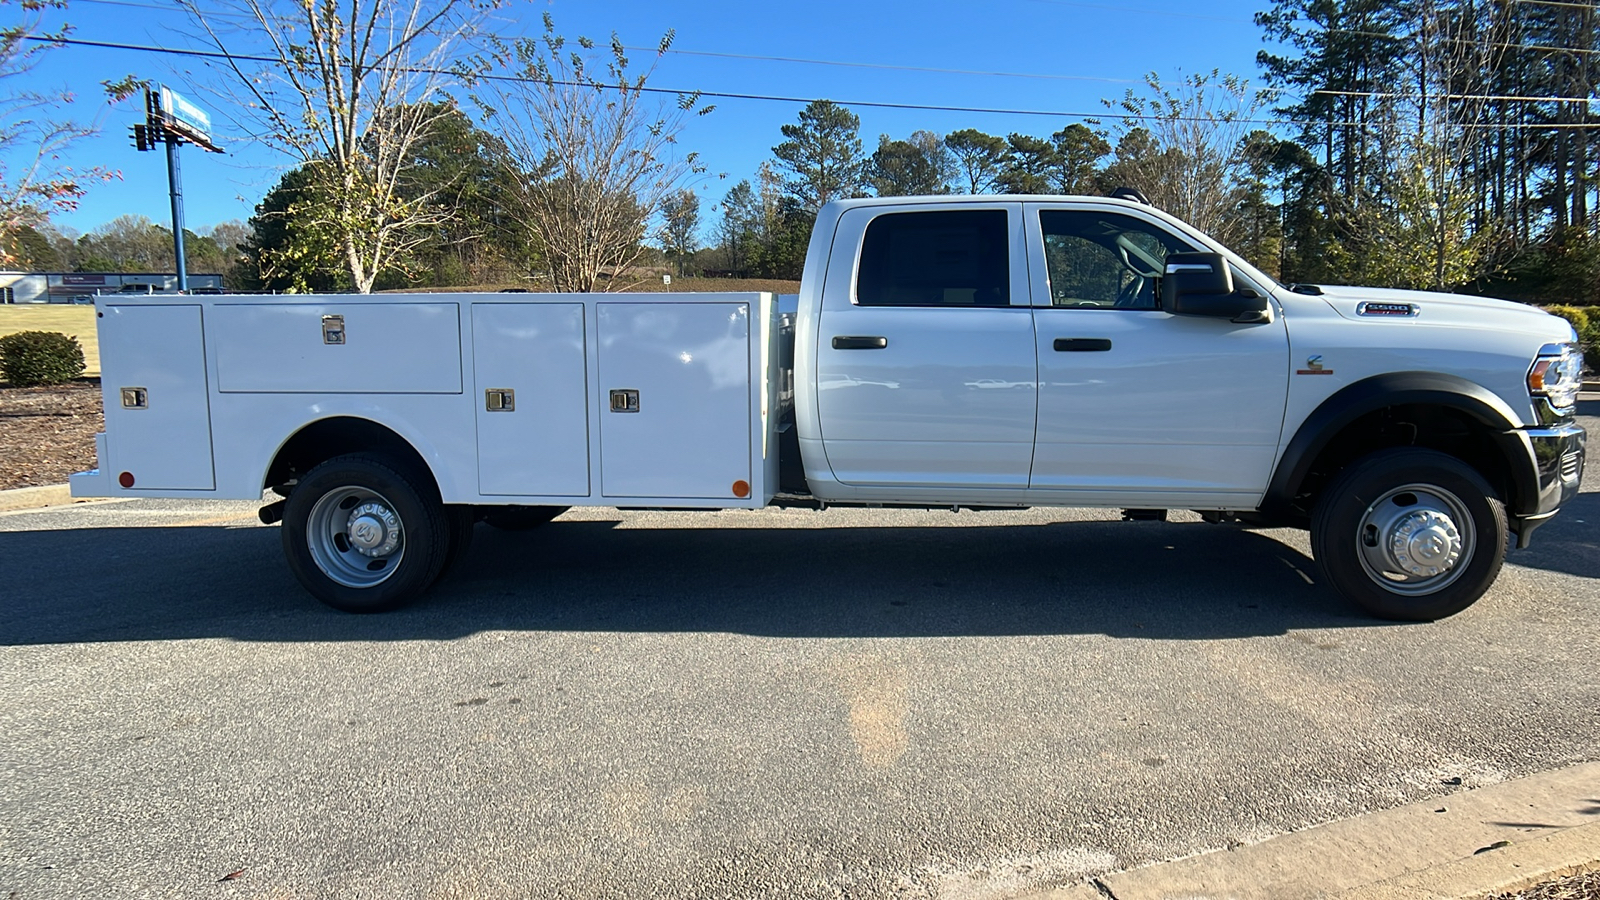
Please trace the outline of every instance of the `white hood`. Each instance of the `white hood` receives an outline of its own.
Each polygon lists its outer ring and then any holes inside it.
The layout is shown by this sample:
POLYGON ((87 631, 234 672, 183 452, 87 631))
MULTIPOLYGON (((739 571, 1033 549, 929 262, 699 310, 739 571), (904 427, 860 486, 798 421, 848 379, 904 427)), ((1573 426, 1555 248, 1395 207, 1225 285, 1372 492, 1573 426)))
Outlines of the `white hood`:
POLYGON ((1550 342, 1572 340, 1572 328, 1565 320, 1551 315, 1533 306, 1510 301, 1446 293, 1347 286, 1320 286, 1322 298, 1343 317, 1358 321, 1395 324, 1411 323, 1507 330, 1539 335, 1550 342), (1389 304, 1410 304, 1416 311, 1415 316, 1358 314, 1357 309, 1362 302, 1389 304))

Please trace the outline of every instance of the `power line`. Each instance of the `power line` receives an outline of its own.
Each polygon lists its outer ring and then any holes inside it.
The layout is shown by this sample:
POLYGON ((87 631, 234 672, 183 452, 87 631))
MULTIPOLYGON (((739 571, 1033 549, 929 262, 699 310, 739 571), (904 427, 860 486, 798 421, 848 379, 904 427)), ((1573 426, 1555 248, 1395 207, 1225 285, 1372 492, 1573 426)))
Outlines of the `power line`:
MULTIPOLYGON (((861 100, 836 100, 838 104, 856 107, 1087 119, 1097 119, 1107 116, 1140 120, 1167 120, 1171 117, 1152 115, 1133 115, 1106 111, 1091 113, 1068 111, 1018 109, 903 103, 861 100)), ((284 62, 280 58, 214 51, 129 44, 71 38, 57 38, 28 35, 26 39, 47 43, 174 55, 196 58, 276 64, 284 62)), ((629 87, 640 92, 686 96, 808 104, 822 98, 653 87, 629 87)), ((488 81, 549 84, 561 86, 611 88, 615 86, 508 75, 479 74, 473 77, 488 81)), ((447 69, 409 69, 414 74, 454 74, 447 69)), ((1240 122, 1262 124, 1287 124, 1276 119, 1235 119, 1240 122)), ((1192 117, 1194 121, 1210 120, 1202 117, 1192 117)))
MULTIPOLYGON (((1120 112, 1109 110, 1092 113, 1069 111, 996 108, 858 100, 836 100, 838 104, 851 107, 1064 118, 1098 121, 1104 117, 1135 121, 1169 121, 1202 122, 1217 121, 1216 116, 1173 116, 1120 112)), ((25 35, 25 39, 50 44, 155 53, 207 59, 282 64, 281 58, 212 51, 129 44, 68 38, 25 35)), ((822 98, 636 86, 628 89, 644 93, 802 104, 808 104, 822 98)), ((474 77, 487 81, 541 84, 602 89, 618 89, 614 85, 577 82, 509 75, 478 74, 474 77)), ((1461 128, 1546 129, 1600 127, 1586 123, 1530 124, 1526 123, 1488 124, 1458 123, 1461 128)), ((1228 122, 1280 126, 1304 126, 1304 121, 1279 119, 1233 118, 1228 122)), ((1349 121, 1318 121, 1318 125, 1371 127, 1372 123, 1349 121)), ((416 68, 407 71, 416 74, 455 74, 449 70, 416 68)))
MULTIPOLYGON (((896 64, 844 61, 706 51, 685 50, 668 48, 667 53, 703 57, 758 61, 766 61, 844 67, 946 74, 989 76, 1015 78, 1057 80, 1074 80, 1134 84, 1143 82, 1138 79, 1127 79, 1095 76, 957 69, 896 64)), ((636 52, 656 52, 657 48, 636 47, 628 46, 623 49, 636 52)))

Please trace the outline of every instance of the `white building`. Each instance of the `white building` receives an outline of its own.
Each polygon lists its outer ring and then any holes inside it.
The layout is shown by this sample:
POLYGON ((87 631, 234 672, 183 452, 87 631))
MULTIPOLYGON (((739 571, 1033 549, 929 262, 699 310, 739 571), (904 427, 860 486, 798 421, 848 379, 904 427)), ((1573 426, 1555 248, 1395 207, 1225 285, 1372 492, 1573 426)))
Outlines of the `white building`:
MULTIPOLYGON (((9 271, 0 273, 0 303, 90 303, 95 295, 122 293, 175 293, 177 289, 177 275, 169 273, 30 273, 9 271)), ((223 289, 222 274, 190 274, 188 278, 190 292, 216 293, 223 289)))

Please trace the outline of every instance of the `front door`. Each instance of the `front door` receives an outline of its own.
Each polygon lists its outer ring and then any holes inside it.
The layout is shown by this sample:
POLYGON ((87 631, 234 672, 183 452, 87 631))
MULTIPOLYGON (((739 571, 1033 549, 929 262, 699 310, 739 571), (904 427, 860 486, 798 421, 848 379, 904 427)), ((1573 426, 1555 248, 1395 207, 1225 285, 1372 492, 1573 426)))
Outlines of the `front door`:
POLYGON ((835 477, 847 485, 1027 487, 1033 445, 1036 373, 1033 318, 1028 304, 1020 202, 978 206, 963 204, 909 211, 851 210, 841 218, 826 279, 817 333, 816 395, 824 453, 835 477))
POLYGON ((1168 252, 1208 249, 1155 218, 1083 204, 1029 204, 1027 221, 1039 369, 1038 433, 1030 484, 1034 489, 1147 494, 1151 507, 1214 498, 1218 507, 1249 505, 1267 486, 1282 426, 1288 381, 1288 338, 1281 314, 1262 324, 1241 324, 1218 318, 1172 315, 1158 308, 1156 289, 1168 252))

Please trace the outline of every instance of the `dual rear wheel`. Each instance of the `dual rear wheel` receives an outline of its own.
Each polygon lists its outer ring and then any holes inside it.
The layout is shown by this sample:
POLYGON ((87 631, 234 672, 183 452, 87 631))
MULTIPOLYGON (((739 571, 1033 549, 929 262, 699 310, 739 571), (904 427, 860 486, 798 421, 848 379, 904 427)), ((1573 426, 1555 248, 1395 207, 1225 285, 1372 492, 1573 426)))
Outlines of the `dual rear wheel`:
MULTIPOLYGON (((467 551, 479 513, 477 507, 443 504, 430 477, 383 455, 359 453, 334 457, 315 467, 299 482, 285 503, 281 538, 290 569, 307 590, 328 605, 345 611, 363 613, 387 611, 408 604, 426 590, 467 551)), ((494 507, 482 516, 492 525, 521 531, 549 521, 566 509, 562 507, 494 507)))

